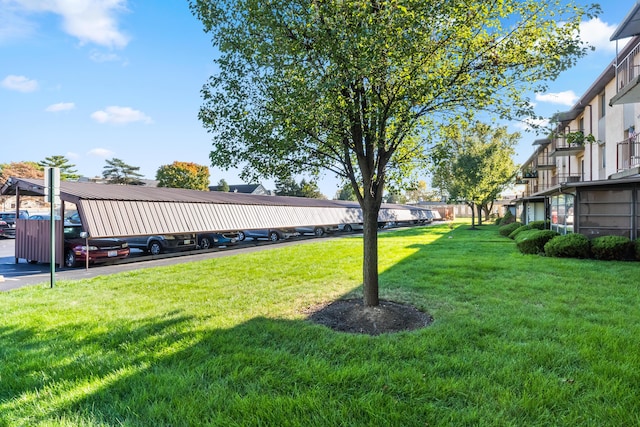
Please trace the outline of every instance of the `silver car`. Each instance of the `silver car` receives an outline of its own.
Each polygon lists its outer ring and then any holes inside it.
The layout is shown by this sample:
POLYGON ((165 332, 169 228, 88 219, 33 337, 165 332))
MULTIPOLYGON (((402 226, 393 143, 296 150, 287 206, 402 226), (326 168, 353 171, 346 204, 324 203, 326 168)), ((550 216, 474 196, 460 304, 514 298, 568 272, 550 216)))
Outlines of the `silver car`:
POLYGON ((244 230, 239 232, 239 240, 244 240, 250 238, 254 240, 261 239, 267 239, 271 241, 276 241, 286 239, 293 236, 297 234, 295 230, 285 229, 256 229, 252 230, 244 230))

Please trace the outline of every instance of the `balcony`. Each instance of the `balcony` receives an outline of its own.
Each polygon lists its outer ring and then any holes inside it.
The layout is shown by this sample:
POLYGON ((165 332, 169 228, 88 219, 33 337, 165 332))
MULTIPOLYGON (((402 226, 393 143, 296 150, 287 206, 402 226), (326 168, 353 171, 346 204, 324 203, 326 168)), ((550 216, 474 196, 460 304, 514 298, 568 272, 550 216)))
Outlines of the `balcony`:
POLYGON ((584 181, 581 174, 575 173, 571 173, 569 174, 559 174, 553 177, 552 178, 552 185, 554 186, 561 185, 565 185, 571 183, 575 183, 584 181))
POLYGON ((611 178, 621 178, 630 175, 634 175, 640 173, 640 133, 621 142, 617 143, 617 173, 611 178))
POLYGON ((553 138, 551 150, 549 157, 562 156, 569 156, 578 154, 584 152, 585 144, 595 138, 591 134, 585 135, 582 130, 574 130, 559 134, 558 134, 553 138))
POLYGON ((640 43, 637 43, 623 59, 619 61, 616 67, 616 82, 617 94, 610 100, 609 105, 627 104, 640 102, 640 43))

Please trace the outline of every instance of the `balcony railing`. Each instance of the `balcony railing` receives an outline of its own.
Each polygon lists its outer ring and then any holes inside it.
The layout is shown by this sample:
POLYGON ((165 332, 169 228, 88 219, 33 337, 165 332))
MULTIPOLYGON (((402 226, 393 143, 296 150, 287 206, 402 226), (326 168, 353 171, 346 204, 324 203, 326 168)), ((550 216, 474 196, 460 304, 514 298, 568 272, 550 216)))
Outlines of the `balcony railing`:
POLYGON ((554 186, 569 183, 574 183, 583 181, 581 174, 575 173, 569 174, 558 174, 552 177, 551 182, 552 180, 552 186, 554 186))
POLYGON ((640 43, 633 48, 633 49, 626 57, 619 62, 616 68, 617 70, 617 90, 619 91, 631 82, 636 76, 640 75, 640 43))
POLYGON ((620 172, 636 167, 640 166, 640 133, 621 142, 617 143, 617 171, 620 172))
POLYGON ((571 130, 567 129, 564 133, 558 134, 553 138, 551 151, 553 155, 564 154, 568 155, 578 153, 584 150, 584 146, 588 139, 594 137, 587 135, 581 130, 571 130))

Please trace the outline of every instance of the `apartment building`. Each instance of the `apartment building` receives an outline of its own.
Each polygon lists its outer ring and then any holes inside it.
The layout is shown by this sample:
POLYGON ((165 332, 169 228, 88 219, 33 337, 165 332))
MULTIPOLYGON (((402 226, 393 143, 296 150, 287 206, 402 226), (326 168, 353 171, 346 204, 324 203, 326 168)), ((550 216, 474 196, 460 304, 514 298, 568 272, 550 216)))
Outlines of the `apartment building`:
POLYGON ((577 232, 590 237, 601 235, 620 235, 635 239, 640 236, 640 3, 636 3, 625 19, 611 36, 611 40, 629 40, 611 62, 570 110, 556 115, 552 133, 533 142, 534 152, 523 164, 517 181, 520 189, 515 211, 523 223, 545 219, 550 220, 552 229, 562 234, 577 232))

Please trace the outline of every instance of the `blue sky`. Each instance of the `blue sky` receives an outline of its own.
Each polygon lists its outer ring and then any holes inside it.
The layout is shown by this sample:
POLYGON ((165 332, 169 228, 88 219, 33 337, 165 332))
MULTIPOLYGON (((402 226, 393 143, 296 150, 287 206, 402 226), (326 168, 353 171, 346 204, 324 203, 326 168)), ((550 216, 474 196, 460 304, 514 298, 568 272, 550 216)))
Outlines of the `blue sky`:
MULTIPOLYGON (((0 162, 37 161, 53 155, 64 155, 85 176, 100 176, 107 159, 118 158, 133 166, 139 166, 144 176, 153 180, 158 167, 177 160, 209 165, 210 138, 196 117, 201 104, 200 89, 214 71, 213 60, 215 52, 199 21, 190 12, 185 0, 0 0, 0 138, 2 149, 0 162)), ((597 20, 583 23, 582 37, 596 47, 596 51, 551 83, 549 93, 536 95, 536 113, 547 117, 555 112, 569 110, 615 56, 615 44, 608 41, 611 33, 633 6, 634 1, 608 0, 602 7, 603 13, 597 20)), ((534 134, 526 133, 518 147, 517 163, 524 162, 532 152, 534 134)), ((210 167, 212 185, 223 178, 230 184, 241 183, 235 170, 223 171, 210 167)), ((320 184, 321 191, 330 198, 334 197, 338 184, 334 177, 326 175, 320 184)), ((509 131, 519 130, 519 124, 512 123, 509 131)), ((274 189, 273 182, 264 181, 266 188, 274 189)))

